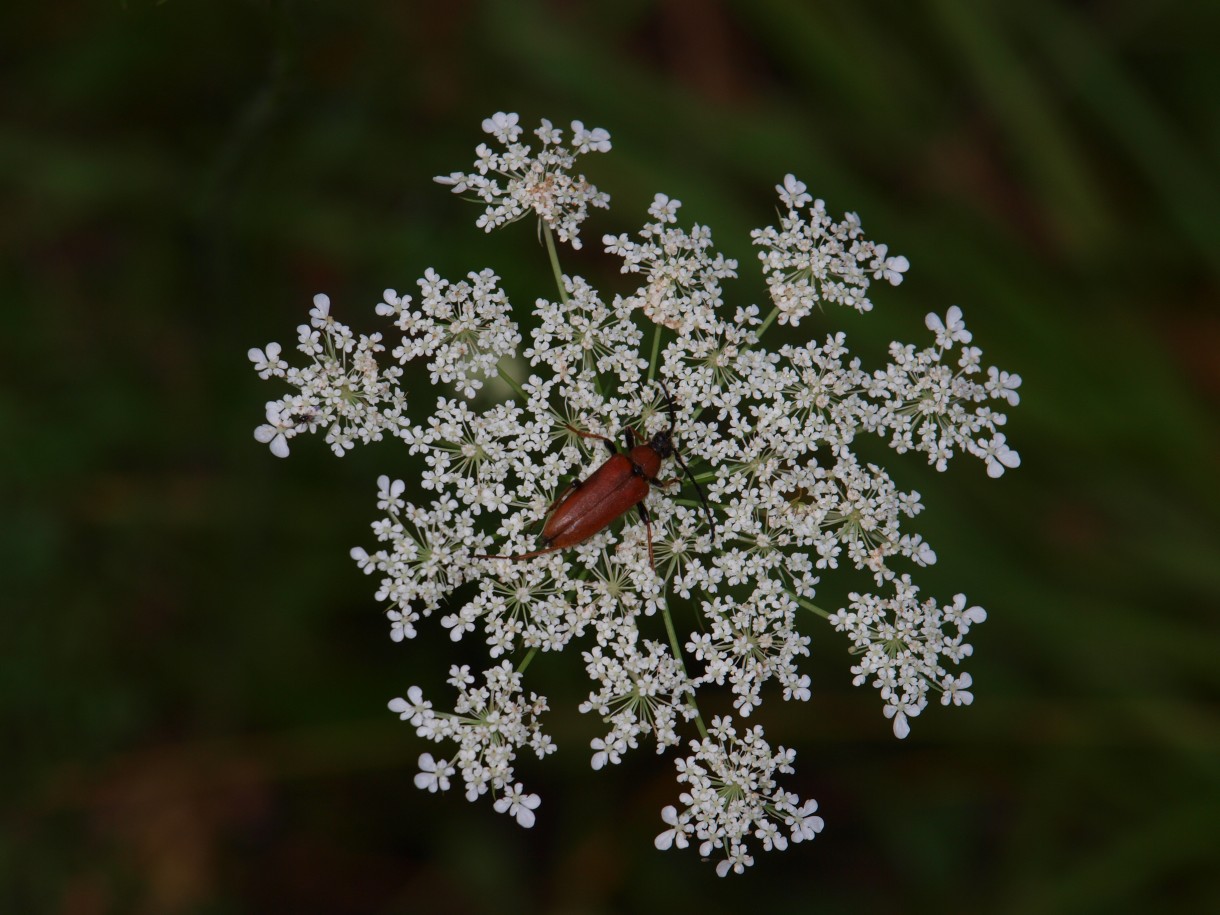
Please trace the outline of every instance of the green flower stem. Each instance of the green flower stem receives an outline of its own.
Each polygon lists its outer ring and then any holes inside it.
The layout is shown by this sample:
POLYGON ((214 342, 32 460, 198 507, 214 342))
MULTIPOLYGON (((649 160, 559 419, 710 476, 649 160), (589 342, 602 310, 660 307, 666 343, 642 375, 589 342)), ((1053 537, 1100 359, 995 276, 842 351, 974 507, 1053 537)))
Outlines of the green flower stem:
MULTIPOLYGON (((671 649, 681 668, 684 678, 689 679, 677 634, 669 609, 668 600, 662 602, 661 611, 669 638, 671 649)), ((706 738, 708 734, 707 729, 700 712, 694 694, 688 694, 687 699, 688 705, 695 711, 695 721, 701 737, 706 738)))
POLYGON ((756 335, 760 340, 777 318, 779 313, 779 307, 774 306, 757 330, 756 335))
POLYGON ((825 619, 829 619, 831 614, 807 599, 795 594, 790 591, 788 592, 796 601, 799 605, 809 610, 825 619))
POLYGON ((566 304, 569 299, 564 282, 552 231, 546 222, 542 220, 541 224, 554 276, 562 302, 566 304))
MULTIPOLYGON (((545 221, 540 222, 547 249, 550 262, 561 300, 564 304, 568 303, 569 299, 564 280, 552 231, 545 221)), ((598 394, 605 395, 605 389, 601 375, 597 373, 594 378, 598 394)))
POLYGON ((497 369, 499 377, 508 384, 523 401, 528 402, 529 397, 519 382, 509 374, 503 365, 498 365, 497 369))
POLYGON ((649 366, 648 381, 652 382, 656 374, 657 361, 659 354, 662 331, 662 325, 658 322, 655 327, 649 366))
POLYGON ((517 668, 516 673, 522 673, 527 669, 538 650, 538 646, 535 646, 530 649, 517 668))

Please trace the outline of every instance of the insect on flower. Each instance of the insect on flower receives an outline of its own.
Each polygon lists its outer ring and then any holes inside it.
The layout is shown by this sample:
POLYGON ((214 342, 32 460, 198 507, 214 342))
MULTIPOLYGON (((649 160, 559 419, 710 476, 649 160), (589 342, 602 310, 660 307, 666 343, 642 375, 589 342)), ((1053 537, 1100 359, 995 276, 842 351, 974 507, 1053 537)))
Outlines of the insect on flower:
POLYGON ((676 426, 676 405, 664 382, 657 380, 665 396, 670 425, 640 444, 636 444, 637 434, 629 427, 625 429, 626 451, 619 451, 612 439, 598 434, 572 429, 578 436, 604 441, 612 455, 585 480, 576 480, 549 506, 542 534, 543 548, 516 556, 498 555, 481 555, 474 558, 525 560, 574 546, 597 534, 633 508, 637 508, 646 528, 650 564, 655 568, 650 515, 645 503, 650 487, 665 488, 680 481, 676 478, 662 480, 657 477, 664 459, 673 456, 695 488, 708 517, 714 538, 715 520, 702 489, 674 444, 673 436, 676 426))

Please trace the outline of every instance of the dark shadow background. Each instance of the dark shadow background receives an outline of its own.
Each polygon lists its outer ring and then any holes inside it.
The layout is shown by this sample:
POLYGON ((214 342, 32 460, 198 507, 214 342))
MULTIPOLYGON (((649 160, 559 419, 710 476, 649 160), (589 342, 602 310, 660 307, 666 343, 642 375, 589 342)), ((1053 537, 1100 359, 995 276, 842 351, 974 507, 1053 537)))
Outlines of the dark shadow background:
MULTIPOLYGON (((1220 734, 1217 713, 1220 187, 1220 6, 1186 2, 789 2, 785 0, 367 3, 119 1, 7 4, 0 16, 0 231, 3 658, 0 673, 5 738, 0 910, 13 913, 480 912, 744 911, 774 903, 800 911, 1081 912, 1214 910, 1220 734), (796 791, 820 799, 828 827, 813 845, 764 856, 746 877, 722 881, 693 853, 654 851, 660 808, 676 796, 671 759, 640 753, 615 772, 591 773, 586 748, 594 724, 577 714, 578 658, 538 658, 529 675, 551 697, 559 754, 520 772, 545 798, 538 827, 526 833, 482 803, 424 795, 410 783, 423 744, 383 704, 410 684, 440 685, 450 644, 431 630, 416 644, 396 645, 347 549, 370 540, 376 474, 411 475, 413 464, 392 444, 333 459, 319 439, 299 440, 290 461, 276 461, 250 435, 274 389, 251 372, 245 349, 292 338, 317 290, 359 331, 383 329, 371 310, 386 285, 408 290, 428 265, 449 276, 492 265, 520 304, 553 288, 529 223, 486 237, 472 225, 477 214, 429 179, 470 163, 482 117, 501 109, 610 128, 616 151, 586 166, 616 205, 586 226, 586 239, 637 227, 654 192, 670 193, 742 263, 741 299, 763 295, 746 232, 773 218, 773 185, 789 170, 914 264, 904 286, 879 291, 873 316, 828 315, 876 365, 889 338, 923 340, 923 313, 959 303, 989 360, 1026 378, 1008 431, 1025 464, 996 483, 969 461, 940 477, 916 459, 887 461, 901 485, 921 489, 930 509, 918 520, 941 560, 919 580, 944 598, 961 589, 991 612, 974 641, 975 706, 927 710, 906 742, 895 742, 873 691, 852 689, 841 637, 815 630, 812 703, 765 709, 769 737, 799 749, 796 791)), ((610 291, 624 289, 612 263, 592 255, 564 261, 610 291)))

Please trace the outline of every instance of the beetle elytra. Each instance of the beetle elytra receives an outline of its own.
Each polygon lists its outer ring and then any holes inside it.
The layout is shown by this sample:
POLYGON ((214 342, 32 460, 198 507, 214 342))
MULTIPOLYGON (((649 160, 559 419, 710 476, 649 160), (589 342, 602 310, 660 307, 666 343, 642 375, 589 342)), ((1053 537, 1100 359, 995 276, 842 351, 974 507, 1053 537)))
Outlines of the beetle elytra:
POLYGON ((714 537, 715 520, 702 489, 674 444, 673 436, 676 425, 676 407, 667 387, 658 379, 665 396, 670 422, 670 426, 637 445, 634 431, 629 426, 625 431, 626 451, 619 451, 613 440, 605 436, 573 429, 579 436, 605 441, 611 456, 585 479, 575 481, 549 506, 541 537, 543 548, 515 556, 499 555, 481 555, 474 558, 525 560, 574 546, 597 534, 633 508, 637 508, 646 527, 650 565, 654 565, 651 519, 645 503, 650 487, 663 488, 680 481, 676 478, 662 480, 657 477, 664 459, 673 456, 695 488, 708 517, 714 537))

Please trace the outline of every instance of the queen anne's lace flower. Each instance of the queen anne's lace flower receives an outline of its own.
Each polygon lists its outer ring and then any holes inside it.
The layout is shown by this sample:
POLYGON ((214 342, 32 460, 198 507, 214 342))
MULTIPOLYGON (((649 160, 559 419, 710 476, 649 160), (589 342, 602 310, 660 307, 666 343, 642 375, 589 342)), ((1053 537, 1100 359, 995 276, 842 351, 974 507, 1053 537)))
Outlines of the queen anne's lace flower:
POLYGON ((451 186, 455 194, 471 192, 488 205, 476 224, 489 232, 502 225, 516 221, 532 212, 563 241, 580 248, 579 225, 587 216, 589 206, 607 208, 610 196, 600 192, 581 175, 571 174, 577 156, 594 152, 605 153, 611 149, 610 135, 602 128, 587 130, 580 121, 572 121, 571 146, 563 145, 563 132, 544 119, 534 132, 541 144, 537 151, 520 142, 522 129, 518 124, 518 115, 500 112, 483 122, 483 131, 492 135, 506 148, 496 152, 483 143, 476 150, 475 172, 470 173, 456 172, 434 179, 439 183, 451 186))
MULTIPOLYGON (((768 697, 807 701, 813 681, 802 668, 822 618, 850 640, 854 683, 879 689, 883 712, 900 738, 935 693, 946 706, 972 702, 972 677, 957 666, 971 655, 967 634, 986 614, 959 595, 948 605, 921 599, 908 571, 937 561, 931 545, 906 525, 924 509, 919 492, 901 490, 884 467, 857 454, 860 439, 879 439, 897 452, 919 451, 940 471, 960 452, 981 459, 990 477, 1020 465, 1004 434, 1002 405, 1017 406, 1021 377, 984 365, 959 307, 927 316, 928 345, 891 343, 888 363, 874 368, 849 352, 845 334, 821 329, 808 340, 767 349, 762 340, 772 323, 806 324, 824 301, 869 311, 871 282, 900 283, 909 262, 865 238, 856 215, 835 222, 794 175, 779 184, 780 224, 753 232, 772 299, 765 318, 755 305, 727 306, 723 284, 736 277, 736 263, 716 251, 709 228, 679 226, 680 201, 658 194, 640 233, 605 236, 605 247, 642 286, 607 298, 580 276, 562 276, 557 298, 534 298, 531 338, 523 352, 511 301, 489 269, 454 282, 426 270, 417 303, 388 289, 375 311, 393 320, 403 337, 383 368, 381 336, 355 337, 319 296, 298 345, 311 364, 294 369, 275 343, 249 353, 259 376, 284 380, 297 392, 270 404, 255 437, 283 457, 299 432, 323 430, 337 454, 389 433, 405 442, 414 468, 378 481, 375 548, 354 547, 356 565, 376 580, 394 641, 415 637, 430 626, 451 640, 480 642, 494 661, 480 684, 465 666, 450 671, 459 698, 453 713, 436 711, 417 686, 389 704, 426 739, 457 744, 450 758, 422 754, 415 783, 426 791, 446 791, 460 774, 470 800, 491 793, 496 809, 529 827, 540 804, 516 779, 513 762, 523 747, 545 757, 555 746, 539 725, 547 700, 522 691, 522 672, 539 651, 579 650, 593 687, 579 710, 600 717, 605 728, 591 743, 591 766, 603 769, 650 740, 659 753, 686 743, 690 751, 676 760, 681 804, 664 808, 658 848, 697 846, 726 875, 752 864, 752 853, 814 838, 824 825, 813 800, 803 802, 777 784, 792 768, 795 751, 770 748, 758 724, 740 734, 728 717, 704 722, 698 702, 707 689, 726 691, 737 715, 755 722, 768 697), (540 550, 538 527, 563 499, 587 499, 577 485, 607 460, 606 441, 645 443, 668 432, 676 450, 645 500, 648 516, 632 511, 567 550, 540 550), (816 604, 822 577, 845 567, 867 573, 880 593, 851 593, 849 606, 829 614, 816 604), (399 362, 425 360, 436 393, 411 400, 424 411, 408 417, 399 362), (514 393, 497 404, 482 384, 498 375, 514 393)), ((483 124, 504 150, 479 146, 476 170, 439 179, 488 203, 478 225, 490 229, 535 211, 543 233, 578 245, 579 222, 609 199, 571 171, 576 155, 609 150, 609 135, 573 122, 570 141, 544 120, 536 151, 522 143, 517 116, 500 113, 483 124)))
POLYGON ((330 317, 330 299, 321 293, 315 297, 309 325, 298 326, 298 349, 312 360, 305 368, 293 367, 280 358, 281 346, 273 342, 264 349, 252 348, 247 354, 261 378, 282 378, 298 392, 266 405, 267 424, 257 427, 254 436, 280 458, 289 455, 288 440, 301 433, 325 430, 325 440, 340 457, 356 444, 382 440, 384 433, 403 438, 411 425, 405 415, 406 394, 396 385, 403 371, 397 367, 379 368, 375 355, 384 351, 380 335, 353 337, 351 329, 330 317))
POLYGON ((475 377, 476 373, 488 377, 495 375, 500 358, 514 353, 521 340, 506 296, 498 286, 498 277, 489 269, 467 275, 469 282, 450 283, 429 269, 418 283, 421 291, 421 310, 409 311, 410 296, 399 297, 392 288, 385 291, 384 302, 375 309, 379 315, 395 317, 397 327, 405 333, 402 342, 392 353, 402 363, 423 356, 428 357, 432 384, 453 383, 470 399, 483 384, 475 377))
POLYGON ((722 304, 720 281, 736 277, 736 262, 713 251, 711 232, 707 227, 696 225, 689 231, 675 226, 681 202, 658 193, 648 212, 654 221, 645 224, 640 233, 640 241, 634 241, 625 234, 603 237, 607 252, 623 257, 622 273, 641 273, 647 283, 625 302, 631 307, 639 308, 648 319, 683 334, 716 330, 715 309, 722 304))
POLYGON ((980 606, 966 607, 967 599, 962 593, 955 596, 953 604, 940 608, 934 599, 918 602, 918 589, 907 574, 895 580, 896 596, 890 599, 852 593, 850 607, 834 614, 828 619, 837 631, 846 632, 853 641, 853 651, 863 655, 861 663, 852 667, 855 686, 870 683, 881 691, 886 718, 892 718, 895 735, 903 739, 909 732, 909 720, 926 708, 928 690, 942 692, 941 704, 970 705, 974 696, 965 689, 973 683, 969 673, 955 675, 944 668, 945 661, 955 665, 972 654, 972 646, 964 641, 972 625, 984 622, 987 614, 980 606))
POLYGON ((883 279, 896 286, 900 284, 910 264, 904 256, 889 256, 887 246, 864 239, 858 215, 849 212, 840 223, 828 216, 824 200, 813 200, 806 192, 806 186, 789 173, 776 189, 788 212, 781 217, 779 228, 770 227, 752 232, 754 243, 764 249, 759 255, 773 300, 779 311, 779 322, 796 325, 821 302, 846 305, 864 313, 874 307, 866 294, 870 279, 883 279))
POLYGON ((526 828, 534 823, 533 811, 541 803, 537 795, 525 795, 521 785, 513 783, 516 751, 528 747, 541 759, 556 749, 554 743, 542 732, 537 719, 547 708, 546 699, 532 693, 526 699, 521 690, 521 677, 507 662, 484 671, 485 685, 478 687, 467 666, 451 667, 449 682, 460 691, 454 713, 434 713, 418 687, 410 687, 407 696, 390 700, 389 709, 411 723, 421 737, 438 742, 449 740, 459 745, 452 759, 436 761, 431 754, 423 754, 419 759, 420 772, 415 779, 417 786, 430 791, 448 791, 450 777, 459 772, 465 784, 467 799, 472 801, 490 791, 500 794, 494 806, 497 812, 507 812, 526 828))
POLYGON ((747 843, 757 839, 765 850, 786 850, 790 838, 794 843, 811 839, 824 828, 822 818, 814 815, 818 805, 812 800, 805 802, 777 785, 775 774, 792 774, 795 752, 781 747, 773 754, 760 727, 752 728, 739 738, 730 718, 714 718, 708 737, 690 743, 691 755, 677 760, 678 782, 689 786, 680 796, 682 811, 670 806, 663 809, 661 818, 670 827, 655 838, 657 848, 685 847, 691 838, 698 840, 700 856, 723 855, 717 866, 718 876, 743 872, 753 862, 747 843))

